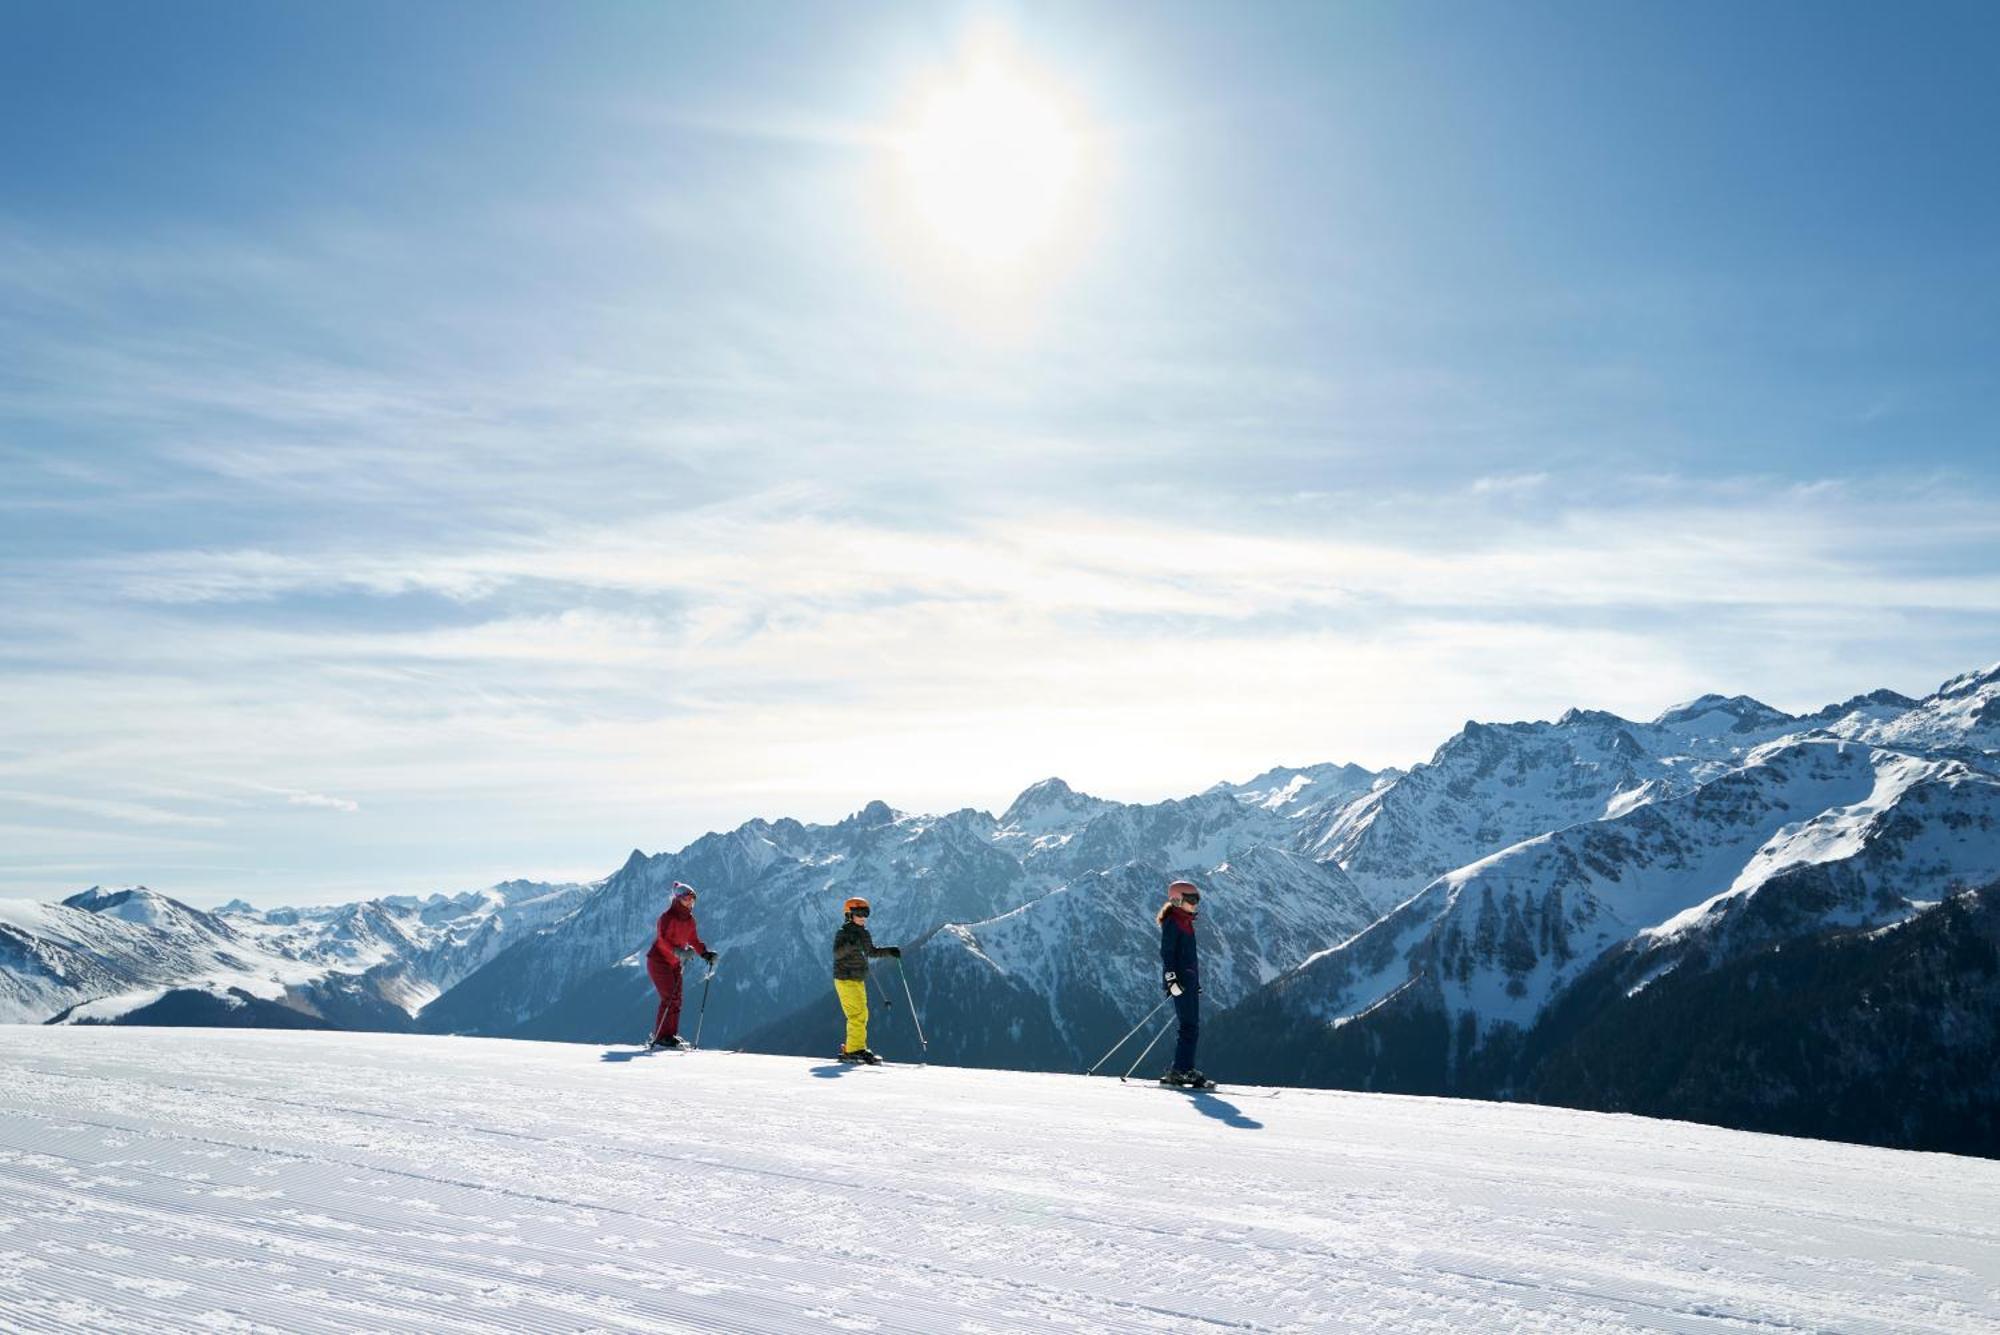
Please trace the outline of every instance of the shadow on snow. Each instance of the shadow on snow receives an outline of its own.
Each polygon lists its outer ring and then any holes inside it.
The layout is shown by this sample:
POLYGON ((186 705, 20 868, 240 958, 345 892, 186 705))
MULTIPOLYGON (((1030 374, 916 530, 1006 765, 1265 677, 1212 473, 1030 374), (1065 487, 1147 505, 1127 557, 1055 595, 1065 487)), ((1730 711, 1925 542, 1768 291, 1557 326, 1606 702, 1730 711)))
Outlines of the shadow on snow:
POLYGON ((1228 1126, 1239 1129, 1263 1129, 1263 1123, 1243 1113, 1238 1106, 1208 1092, 1192 1092, 1189 1100, 1202 1115, 1219 1121, 1228 1126))

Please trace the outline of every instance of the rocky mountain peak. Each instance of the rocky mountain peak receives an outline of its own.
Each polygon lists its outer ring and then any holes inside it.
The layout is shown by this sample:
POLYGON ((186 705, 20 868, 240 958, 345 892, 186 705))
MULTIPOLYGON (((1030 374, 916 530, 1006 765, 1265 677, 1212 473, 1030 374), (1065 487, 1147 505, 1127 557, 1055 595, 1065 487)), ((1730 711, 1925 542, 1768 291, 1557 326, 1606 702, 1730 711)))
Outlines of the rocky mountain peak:
POLYGON ((1564 711, 1557 721, 1557 726, 1562 727, 1598 726, 1617 727, 1626 727, 1627 721, 1616 715, 1604 710, 1583 708, 1571 708, 1564 711))
POLYGON ((96 886, 61 901, 63 906, 146 928, 204 933, 225 938, 234 938, 234 929, 217 917, 141 886, 111 890, 96 886))
POLYGON ((1051 777, 1031 785, 1021 792, 999 819, 1002 829, 1034 834, 1047 833, 1057 828, 1078 825, 1116 804, 1076 791, 1060 778, 1051 777))
POLYGON ((1376 772, 1354 764, 1321 763, 1303 767, 1278 766, 1267 770, 1240 784, 1224 781, 1213 786, 1202 795, 1225 794, 1244 804, 1270 811, 1293 814, 1350 799, 1369 790, 1380 776, 1376 772))
POLYGON ((1707 693, 1691 701, 1669 709, 1653 720, 1655 727, 1686 727, 1699 724, 1705 732, 1719 730, 1742 733, 1784 724, 1793 720, 1791 716, 1747 695, 1725 696, 1707 693))
POLYGON ((1052 776, 1028 786, 1017 797, 1009 810, 1024 807, 1037 807, 1050 803, 1066 802, 1076 796, 1075 790, 1059 777, 1052 776))
POLYGON ((885 802, 877 798, 869 802, 862 808, 839 823, 841 828, 854 829, 876 828, 895 823, 898 814, 885 802))
POLYGON ((1967 672, 1951 679, 1942 684, 1934 694, 1939 697, 1953 697, 1973 694, 1987 687, 2000 685, 2000 661, 1984 669, 1967 672))
POLYGON ((94 886, 62 901, 63 906, 93 913, 130 917, 134 914, 148 913, 175 903, 143 886, 108 890, 98 886, 94 886))
POLYGON ((1889 711, 1902 711, 1916 707, 1919 702, 1892 690, 1880 689, 1856 695, 1844 701, 1827 705, 1808 717, 1815 722, 1828 722, 1842 719, 1862 710, 1889 711))

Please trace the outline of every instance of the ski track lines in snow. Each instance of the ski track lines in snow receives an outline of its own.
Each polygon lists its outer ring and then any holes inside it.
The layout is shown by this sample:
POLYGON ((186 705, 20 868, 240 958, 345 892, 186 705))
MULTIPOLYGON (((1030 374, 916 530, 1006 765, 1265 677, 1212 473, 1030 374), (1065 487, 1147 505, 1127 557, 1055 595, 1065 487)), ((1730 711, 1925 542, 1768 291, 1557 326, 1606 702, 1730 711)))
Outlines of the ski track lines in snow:
POLYGON ((374 1034, 0 1027, 0 1328, 11 1330, 1311 1331, 1333 1329, 1993 1330, 2000 1314, 2000 1165, 1534 1107, 1288 1090, 1275 1098, 1164 1094, 1105 1080, 940 1068, 853 1069, 826 1062, 720 1053, 611 1054, 592 1046, 374 1034))

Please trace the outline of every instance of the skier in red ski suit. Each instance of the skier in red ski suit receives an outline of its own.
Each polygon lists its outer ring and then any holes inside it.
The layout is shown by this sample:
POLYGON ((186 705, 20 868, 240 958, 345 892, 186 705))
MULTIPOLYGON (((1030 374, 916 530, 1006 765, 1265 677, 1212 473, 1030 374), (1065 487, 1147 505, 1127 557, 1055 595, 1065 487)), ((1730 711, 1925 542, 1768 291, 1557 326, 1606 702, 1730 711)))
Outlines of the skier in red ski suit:
POLYGON ((675 881, 675 893, 668 908, 658 919, 655 938, 645 958, 648 973, 660 997, 660 1001, 650 1045, 658 1047, 681 1047, 683 1043, 678 1034, 683 992, 682 952, 691 950, 712 967, 717 955, 700 940, 692 910, 697 896, 693 887, 675 881))

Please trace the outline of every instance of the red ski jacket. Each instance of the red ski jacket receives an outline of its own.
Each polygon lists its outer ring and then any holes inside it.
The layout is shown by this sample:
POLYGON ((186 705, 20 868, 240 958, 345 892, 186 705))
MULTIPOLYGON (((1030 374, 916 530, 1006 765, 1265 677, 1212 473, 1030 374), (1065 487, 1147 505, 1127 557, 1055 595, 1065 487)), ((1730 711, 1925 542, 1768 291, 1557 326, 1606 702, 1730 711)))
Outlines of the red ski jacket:
POLYGON ((679 952, 691 948, 699 953, 706 953, 708 948, 700 939, 692 911, 684 903, 674 903, 658 919, 655 941, 648 952, 678 964, 679 952))

